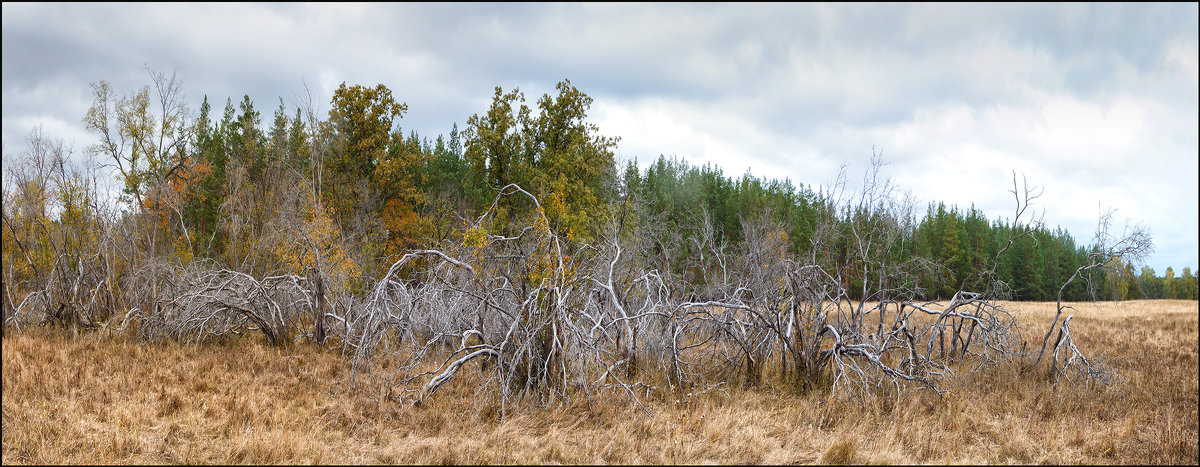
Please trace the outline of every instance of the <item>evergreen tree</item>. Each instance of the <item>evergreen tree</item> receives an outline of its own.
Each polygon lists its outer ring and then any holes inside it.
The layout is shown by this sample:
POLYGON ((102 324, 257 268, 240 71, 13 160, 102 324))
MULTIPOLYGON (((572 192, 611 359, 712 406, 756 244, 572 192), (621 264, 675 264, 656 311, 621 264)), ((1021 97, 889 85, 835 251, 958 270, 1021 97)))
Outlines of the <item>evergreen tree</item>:
POLYGON ((215 258, 223 253, 225 241, 223 230, 219 228, 221 221, 220 209, 225 200, 226 168, 227 155, 224 147, 223 134, 216 123, 211 121, 209 117, 211 107, 205 95, 200 110, 200 114, 196 124, 195 159, 206 168, 206 174, 200 183, 199 195, 183 209, 186 222, 194 232, 192 236, 194 250, 201 256, 215 258))

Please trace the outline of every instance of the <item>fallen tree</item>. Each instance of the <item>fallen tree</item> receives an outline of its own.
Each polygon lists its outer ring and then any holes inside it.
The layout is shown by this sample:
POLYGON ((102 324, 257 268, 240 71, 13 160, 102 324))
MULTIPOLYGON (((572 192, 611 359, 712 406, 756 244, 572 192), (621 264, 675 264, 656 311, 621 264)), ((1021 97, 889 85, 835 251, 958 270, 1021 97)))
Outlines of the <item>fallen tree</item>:
MULTIPOLYGON (((502 416, 516 409, 616 392, 637 407, 652 393, 680 399, 727 385, 756 386, 776 382, 803 391, 820 390, 843 398, 900 397, 910 389, 945 393, 945 377, 956 372, 979 373, 1004 364, 1039 369, 1046 355, 1053 381, 1110 383, 1113 375, 1098 359, 1085 357, 1070 335, 1071 307, 1062 304, 1062 292, 1074 281, 1117 260, 1140 259, 1153 245, 1141 228, 1128 229, 1117 239, 1108 234, 1111 212, 1102 216, 1094 250, 1059 291, 1058 312, 1034 355, 1021 335, 1021 324, 1001 302, 1010 286, 995 279, 1000 258, 1015 241, 1040 227, 1040 219, 1021 223, 1039 193, 1013 183, 1016 229, 988 266, 976 272, 986 286, 983 290, 958 290, 945 302, 927 301, 924 278, 946 266, 912 255, 912 203, 898 198, 890 181, 878 179, 878 160, 857 195, 841 198, 842 175, 802 254, 791 251, 787 225, 767 212, 741 220, 742 242, 728 247, 702 207, 682 233, 661 229, 638 212, 613 214, 592 243, 573 244, 553 229, 537 197, 513 183, 500 189, 488 211, 435 248, 411 250, 395 258, 388 270, 359 293, 324 288, 320 254, 310 275, 283 274, 259 276, 198 261, 183 265, 161 258, 145 257, 121 279, 119 297, 133 304, 113 328, 145 338, 201 342, 253 332, 275 346, 307 338, 320 345, 332 339, 350 367, 348 387, 374 388, 373 397, 414 406, 430 399, 451 382, 465 378, 482 404, 497 406, 502 416), (496 219, 503 199, 521 198, 533 208, 515 229, 496 219)), ((106 293, 104 271, 55 260, 45 288, 24 295, 19 304, 6 308, 6 324, 23 322, 30 309, 65 303, 84 310, 106 293)), ((50 312, 47 321, 67 320, 50 312)))

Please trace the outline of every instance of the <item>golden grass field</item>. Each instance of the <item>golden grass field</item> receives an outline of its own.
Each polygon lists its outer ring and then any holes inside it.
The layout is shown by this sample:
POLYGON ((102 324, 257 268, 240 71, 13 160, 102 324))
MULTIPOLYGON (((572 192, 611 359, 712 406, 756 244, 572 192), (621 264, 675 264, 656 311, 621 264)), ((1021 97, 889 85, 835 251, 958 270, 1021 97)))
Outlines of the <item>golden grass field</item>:
MULTIPOLYGON (((646 400, 649 416, 629 406, 625 397, 609 396, 534 412, 526 411, 501 421, 474 405, 468 379, 459 377, 429 403, 412 409, 342 392, 345 366, 336 352, 320 352, 304 344, 282 349, 265 346, 252 339, 211 345, 144 344, 50 330, 10 331, 3 339, 3 463, 644 463, 915 463, 1198 464, 1198 302, 1159 300, 1076 304, 1071 333, 1087 356, 1106 355, 1123 380, 1114 387, 1055 386, 1044 376, 1005 369, 948 380, 944 387, 953 394, 940 398, 925 391, 910 393, 896 405, 887 400, 841 404, 816 393, 798 395, 769 387, 711 392, 678 403, 656 399, 646 400)), ((1054 303, 1009 303, 1038 342, 1054 312, 1054 303)))

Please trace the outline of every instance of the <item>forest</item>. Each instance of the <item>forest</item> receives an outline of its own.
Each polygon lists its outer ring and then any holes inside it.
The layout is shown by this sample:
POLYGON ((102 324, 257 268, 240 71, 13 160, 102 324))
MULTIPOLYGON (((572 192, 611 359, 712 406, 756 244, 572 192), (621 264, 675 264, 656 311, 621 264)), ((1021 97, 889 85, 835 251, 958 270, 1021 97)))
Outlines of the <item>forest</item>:
MULTIPOLYGON (((182 262, 205 261, 257 275, 272 273, 302 274, 314 259, 296 240, 319 244, 346 287, 362 287, 362 278, 380 274, 403 252, 461 238, 472 220, 486 210, 501 187, 515 183, 546 203, 546 220, 574 246, 594 240, 605 220, 617 215, 631 223, 649 222, 680 234, 669 247, 674 261, 662 271, 681 277, 699 278, 688 262, 702 255, 697 246, 706 233, 717 249, 736 249, 744 242, 743 221, 763 218, 782 227, 789 254, 810 255, 812 234, 823 215, 832 215, 844 230, 846 218, 836 211, 835 193, 815 191, 803 184, 745 174, 734 179, 717 166, 691 166, 684 159, 661 156, 642 170, 634 160, 618 168, 612 152, 620 138, 603 136, 586 120, 591 98, 565 80, 530 109, 520 91, 496 89, 491 108, 470 117, 462 133, 456 125, 433 140, 400 128, 407 107, 386 87, 340 86, 325 119, 280 104, 268 124, 247 95, 236 106, 229 98, 218 115, 205 98, 196 118, 179 98, 180 83, 156 75, 156 103, 149 86, 121 97, 104 82, 93 83, 95 101, 83 123, 102 142, 87 149, 91 166, 82 167, 62 143, 48 140, 35 128, 15 164, 4 169, 4 281, 19 296, 45 281, 59 252, 82 258, 96 250, 99 230, 149 219, 139 236, 155 240, 148 245, 128 245, 182 262), (122 184, 120 201, 114 204, 101 193, 100 166, 116 166, 122 184)), ((897 258, 921 258, 936 266, 920 273, 921 298, 944 299, 961 289, 982 290, 978 270, 995 257, 1014 230, 1024 228, 1006 219, 987 219, 979 210, 930 202, 923 213, 909 209, 894 228, 902 241, 892 253, 897 258)), ((1013 285, 1008 299, 1049 301, 1094 246, 1077 242, 1070 232, 1037 224, 1030 235, 1020 238, 999 262, 994 279, 1013 285)), ((1120 261, 1097 270, 1065 291, 1065 300, 1196 299, 1196 278, 1187 266, 1179 275, 1170 267, 1161 278, 1153 269, 1120 261)), ((509 232, 533 207, 519 201, 503 204, 489 232, 509 232)), ((821 265, 830 270, 847 252, 839 250, 821 265)), ((842 272, 847 284, 862 282, 851 267, 842 272)))
POLYGON ((3 196, 4 463, 13 463, 657 463, 1061 463, 1196 462, 1196 275, 1138 267, 1155 246, 1148 230, 1102 211, 1090 236, 1046 226, 1036 206, 1044 190, 1011 172, 1012 216, 990 220, 980 209, 930 202, 921 206, 884 172, 887 162, 873 152, 869 169, 819 185, 725 172, 662 154, 644 167, 614 157, 619 140, 588 120, 593 99, 566 80, 531 104, 520 90, 496 87, 490 105, 436 138, 403 129, 408 106, 386 86, 340 85, 323 113, 308 88, 297 104, 264 112, 247 96, 188 108, 178 76, 150 70, 148 85, 119 91, 103 80, 91 83, 92 104, 80 121, 96 143, 77 151, 33 128, 18 154, 5 156, 3 196))
POLYGON ((1189 268, 1159 277, 1149 268, 1133 268, 1154 247, 1148 233, 1137 227, 1116 233, 1105 213, 1090 244, 1061 229, 1050 229, 1028 209, 1042 194, 1012 173, 1013 218, 989 220, 978 210, 930 202, 923 212, 879 171, 885 162, 874 156, 860 191, 847 192, 845 171, 827 189, 746 174, 734 179, 717 167, 661 156, 645 168, 615 162, 616 136, 604 136, 587 118, 592 99, 565 79, 531 105, 520 90, 496 87, 491 106, 433 139, 401 129, 408 107, 385 86, 342 85, 334 92, 327 115, 317 115, 313 99, 263 115, 247 95, 216 112, 206 96, 197 114, 186 106, 178 77, 150 70, 151 84, 124 94, 102 81, 92 83, 93 103, 81 122, 97 141, 80 157, 34 128, 15 163, 6 164, 3 197, 3 300, 5 329, 48 324, 186 342, 206 342, 251 333, 276 346, 302 341, 338 346, 353 368, 396 388, 393 400, 420 404, 471 360, 498 362, 478 384, 505 410, 514 400, 538 404, 603 387, 618 388, 638 402, 637 392, 652 387, 667 391, 733 382, 754 386, 771 372, 804 388, 850 386, 858 396, 911 385, 936 390, 949 362, 970 358, 977 369, 1017 361, 1031 367, 1049 361, 1049 374, 1090 382, 1110 377, 1102 363, 1086 358, 1070 338, 1071 302, 1144 298, 1196 298, 1197 280, 1189 268), (1005 300, 1058 301, 1054 320, 1041 342, 1020 339, 1005 300), (371 362, 381 354, 401 360, 386 376, 371 371, 371 362), (116 173, 120 196, 106 196, 106 170, 116 173))

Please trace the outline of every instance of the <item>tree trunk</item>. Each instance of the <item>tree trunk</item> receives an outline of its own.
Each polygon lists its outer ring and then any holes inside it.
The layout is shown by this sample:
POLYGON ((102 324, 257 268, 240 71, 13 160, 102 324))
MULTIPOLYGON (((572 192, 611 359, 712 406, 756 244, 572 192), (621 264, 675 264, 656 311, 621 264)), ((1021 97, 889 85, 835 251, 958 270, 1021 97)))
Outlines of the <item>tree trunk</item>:
POLYGON ((325 304, 325 290, 323 277, 318 270, 315 276, 316 288, 315 294, 316 296, 316 307, 314 311, 314 332, 313 330, 314 342, 319 346, 323 346, 326 339, 326 335, 324 326, 325 304))

